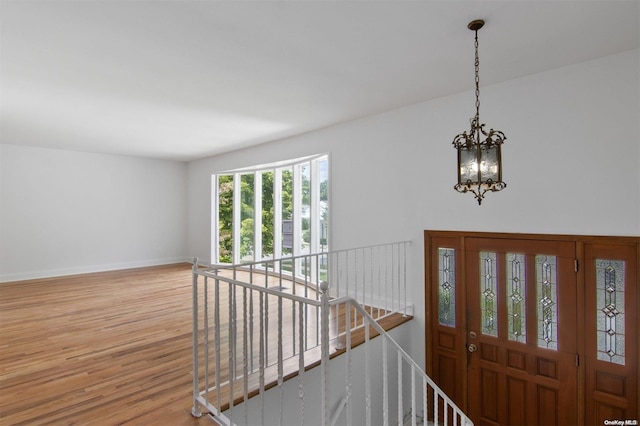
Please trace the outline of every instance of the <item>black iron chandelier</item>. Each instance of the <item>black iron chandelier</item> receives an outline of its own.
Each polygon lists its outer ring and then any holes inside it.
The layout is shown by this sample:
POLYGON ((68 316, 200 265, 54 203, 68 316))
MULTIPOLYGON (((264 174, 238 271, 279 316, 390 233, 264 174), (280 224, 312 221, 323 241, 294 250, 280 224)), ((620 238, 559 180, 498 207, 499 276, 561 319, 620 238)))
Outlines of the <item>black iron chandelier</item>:
POLYGON ((484 26, 484 20, 474 20, 468 24, 468 28, 475 32, 475 83, 476 111, 475 115, 471 120, 471 127, 469 133, 465 131, 454 138, 453 144, 458 152, 458 183, 453 187, 460 193, 472 192, 480 205, 487 191, 496 192, 504 189, 507 185, 502 180, 501 146, 506 139, 505 135, 500 131, 492 129, 485 131, 485 124, 480 124, 479 113, 480 102, 479 97, 479 67, 478 44, 478 30, 484 26))

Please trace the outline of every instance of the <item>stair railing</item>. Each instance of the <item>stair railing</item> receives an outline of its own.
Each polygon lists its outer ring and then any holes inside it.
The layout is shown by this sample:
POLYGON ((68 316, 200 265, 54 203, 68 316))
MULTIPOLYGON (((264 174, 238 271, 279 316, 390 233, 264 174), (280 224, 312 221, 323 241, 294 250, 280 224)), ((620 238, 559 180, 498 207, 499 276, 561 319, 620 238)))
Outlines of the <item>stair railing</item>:
POLYGON ((350 296, 365 306, 376 306, 376 311, 371 313, 374 317, 379 318, 397 312, 412 316, 412 305, 407 300, 407 270, 409 241, 403 241, 356 248, 262 260, 231 265, 212 265, 209 270, 264 287, 266 283, 265 276, 269 276, 268 286, 274 288, 290 286, 293 278, 296 284, 292 290, 295 294, 319 298, 318 286, 322 281, 331 282, 330 297, 350 296))
POLYGON ((468 425, 470 421, 382 328, 376 321, 393 312, 408 312, 412 308, 406 304, 406 242, 392 245, 266 261, 231 267, 200 268, 194 258, 193 277, 193 415, 199 417, 203 406, 219 424, 229 425, 306 423, 337 424, 353 424, 354 411, 359 425, 364 417, 368 425, 383 419, 383 425, 399 423, 408 415, 414 425, 422 417, 447 425, 468 425), (335 378, 330 379, 329 358, 338 351, 347 352, 343 403, 331 411, 329 389, 335 389, 335 378), (365 390, 357 390, 352 379, 354 372, 352 337, 357 332, 365 334, 365 390), (382 335, 382 370, 374 368, 369 341, 374 333, 382 335), (379 373, 383 391, 382 404, 372 404, 374 373, 379 373), (285 399, 285 392, 289 393, 293 377, 297 385, 293 390, 297 397, 297 408, 291 410, 291 397, 285 399), (275 413, 273 401, 265 403, 269 387, 278 394, 275 413), (356 395, 365 397, 364 414, 359 413, 356 395), (331 287, 320 278, 334 277, 339 284, 331 287), (309 370, 313 365, 320 365, 320 380, 309 370), (257 409, 249 409, 249 399, 258 400, 257 409), (391 281, 393 290, 384 289, 383 279, 391 281), (395 265, 386 264, 383 253, 390 256, 395 265), (319 401, 310 397, 320 387, 319 401), (388 362, 397 362, 397 368, 389 369, 388 362), (364 302, 360 303, 354 297, 357 293, 364 302))
MULTIPOLYGON (((359 370, 365 377, 364 391, 352 388, 353 384, 352 378, 355 374, 354 357, 349 340, 353 330, 347 333, 346 356, 345 387, 344 410, 344 420, 339 424, 363 424, 362 418, 364 414, 364 425, 381 424, 386 425, 425 424, 429 421, 435 424, 469 426, 474 424, 466 415, 437 385, 391 336, 377 322, 362 305, 349 297, 341 300, 332 300, 329 304, 346 304, 347 322, 352 313, 362 318, 365 341, 363 346, 364 356, 364 363, 359 370), (374 422, 371 415, 375 412, 372 408, 372 383, 376 378, 376 374, 382 383, 382 413, 377 413, 374 422), (371 332, 378 334, 381 343, 382 359, 382 370, 371 362, 371 332), (359 413, 358 420, 354 422, 354 401, 356 397, 364 398, 365 413, 359 413)), ((331 425, 337 424, 341 414, 337 411, 332 418, 331 425)))

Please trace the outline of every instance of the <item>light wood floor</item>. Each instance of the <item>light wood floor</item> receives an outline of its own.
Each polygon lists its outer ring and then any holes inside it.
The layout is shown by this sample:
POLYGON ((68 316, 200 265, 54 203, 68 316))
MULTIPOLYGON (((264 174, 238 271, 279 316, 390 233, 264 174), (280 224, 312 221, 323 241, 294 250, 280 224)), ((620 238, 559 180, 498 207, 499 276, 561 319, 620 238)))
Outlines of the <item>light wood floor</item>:
POLYGON ((4 425, 33 425, 70 424, 82 425, 151 424, 174 425, 213 424, 206 418, 195 419, 190 415, 192 382, 191 367, 191 267, 187 264, 0 284, 0 423, 4 425))
MULTIPOLYGON (((165 266, 0 284, 0 425, 151 425, 213 425, 207 417, 196 419, 190 415, 192 403, 192 337, 191 264, 178 264, 165 266)), ((391 328, 398 324, 392 321, 384 327, 391 328)))

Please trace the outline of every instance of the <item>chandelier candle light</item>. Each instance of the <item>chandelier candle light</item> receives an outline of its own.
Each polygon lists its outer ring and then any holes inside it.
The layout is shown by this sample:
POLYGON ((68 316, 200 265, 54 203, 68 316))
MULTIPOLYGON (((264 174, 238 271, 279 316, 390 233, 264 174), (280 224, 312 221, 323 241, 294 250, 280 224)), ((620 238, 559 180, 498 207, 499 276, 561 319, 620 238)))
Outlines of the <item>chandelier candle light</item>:
POLYGON ((466 131, 454 138, 453 144, 458 152, 458 183, 453 187, 460 193, 472 192, 480 205, 487 191, 496 192, 504 189, 507 185, 502 180, 501 147, 507 137, 500 131, 491 129, 487 132, 484 124, 480 124, 479 113, 480 102, 479 97, 479 67, 478 44, 478 30, 484 26, 484 20, 474 20, 467 25, 469 29, 475 32, 475 83, 476 111, 475 115, 471 120, 471 128, 468 134, 466 131))

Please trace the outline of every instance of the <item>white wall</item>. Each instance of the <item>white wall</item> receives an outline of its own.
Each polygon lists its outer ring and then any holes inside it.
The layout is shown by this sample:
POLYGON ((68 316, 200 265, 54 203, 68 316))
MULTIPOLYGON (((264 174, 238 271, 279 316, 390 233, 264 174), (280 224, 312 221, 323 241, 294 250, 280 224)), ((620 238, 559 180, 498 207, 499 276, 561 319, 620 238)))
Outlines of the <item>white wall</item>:
POLYGON ((177 262, 186 260, 186 209, 187 163, 26 147, 3 144, 0 148, 0 281, 8 281, 177 262))
POLYGON ((423 233, 424 229, 603 235, 640 235, 640 208, 639 49, 486 87, 481 87, 481 119, 487 126, 502 130, 508 138, 503 148, 505 191, 489 195, 480 207, 470 194, 459 194, 452 189, 456 181, 456 153, 451 143, 455 135, 467 129, 475 109, 473 92, 462 93, 257 147, 189 163, 189 255, 210 261, 210 175, 215 172, 318 153, 329 152, 331 172, 331 240, 333 249, 404 240, 413 240, 412 266, 409 272, 411 298, 416 304, 416 318, 407 329, 415 336, 407 341, 416 343, 408 351, 419 361, 424 359, 424 306, 423 233))

